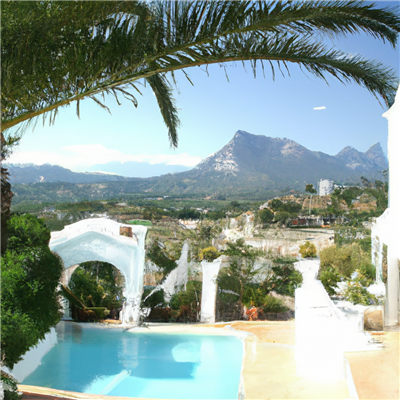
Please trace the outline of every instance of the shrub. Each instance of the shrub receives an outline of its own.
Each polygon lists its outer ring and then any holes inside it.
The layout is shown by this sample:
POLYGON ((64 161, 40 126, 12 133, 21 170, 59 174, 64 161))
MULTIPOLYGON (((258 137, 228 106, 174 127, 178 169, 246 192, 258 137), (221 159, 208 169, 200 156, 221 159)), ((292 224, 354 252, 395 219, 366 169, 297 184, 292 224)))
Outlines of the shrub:
POLYGON ((284 211, 279 211, 275 214, 274 218, 276 222, 281 222, 279 223, 283 224, 290 218, 290 214, 288 212, 284 211))
POLYGON ((259 307, 263 306, 266 293, 261 286, 256 284, 253 284, 246 286, 244 290, 242 302, 246 307, 255 306, 255 307, 259 307))
POLYGON ((277 298, 270 295, 266 295, 264 298, 264 304, 262 308, 264 313, 276 313, 288 311, 284 304, 282 300, 277 298))
POLYGON ((199 256, 199 260, 205 260, 209 262, 211 262, 216 259, 220 256, 220 254, 215 247, 207 247, 200 251, 199 256))
POLYGON ((261 285, 262 290, 266 293, 268 293, 271 291, 275 291, 280 294, 285 295, 294 296, 295 289, 300 286, 303 281, 303 278, 301 273, 295 269, 293 264, 279 264, 272 267, 270 273, 261 285))
POLYGON ((18 400, 22 397, 18 394, 18 383, 16 379, 3 371, 1 371, 1 380, 3 385, 4 393, 4 400, 18 400))
POLYGON ((183 306, 189 306, 195 308, 200 305, 201 299, 202 286, 202 282, 196 281, 188 281, 185 291, 181 291, 173 295, 170 300, 170 307, 174 310, 179 310, 183 306))
POLYGON ((175 293, 177 294, 172 295, 172 296, 170 300, 170 305, 171 309, 175 310, 179 310, 181 305, 180 300, 179 294, 175 293))
POLYGON ((308 241, 307 241, 302 245, 300 245, 300 249, 299 251, 300 253, 303 258, 310 257, 316 257, 317 251, 317 250, 314 244, 308 241))
POLYGON ((162 289, 155 292, 150 296, 148 295, 152 292, 153 288, 146 288, 143 293, 141 307, 147 307, 152 309, 156 307, 161 307, 165 306, 164 297, 164 290, 162 289))
POLYGON ((103 307, 88 307, 84 310, 87 311, 93 311, 94 315, 95 313, 95 318, 101 320, 105 319, 110 313, 110 312, 107 308, 103 307))
POLYGON ((357 280, 349 281, 347 286, 343 294, 345 299, 355 304, 369 305, 374 304, 379 304, 379 301, 376 296, 368 292, 366 288, 362 286, 361 281, 357 280))
POLYGON ((367 254, 363 252, 359 244, 357 242, 349 245, 345 245, 340 247, 334 245, 324 249, 320 253, 320 258, 321 262, 320 267, 320 274, 329 267, 333 268, 340 274, 347 278, 361 265, 370 264, 370 260, 367 254))
POLYGON ((328 267, 328 268, 320 272, 319 277, 324 287, 328 294, 332 296, 336 294, 335 290, 333 289, 338 287, 337 283, 340 282, 342 277, 336 269, 332 267, 328 267))
POLYGON ((263 209, 258 212, 258 216, 261 222, 263 223, 267 223, 271 222, 274 218, 274 214, 271 210, 267 209, 263 209))

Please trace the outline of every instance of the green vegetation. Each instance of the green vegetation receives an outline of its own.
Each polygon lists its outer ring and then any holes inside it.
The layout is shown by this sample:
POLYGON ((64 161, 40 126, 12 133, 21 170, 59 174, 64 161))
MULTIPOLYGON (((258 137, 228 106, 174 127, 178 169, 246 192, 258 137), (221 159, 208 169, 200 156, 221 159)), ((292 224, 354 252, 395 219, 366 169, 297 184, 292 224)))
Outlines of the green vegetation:
POLYGON ((172 315, 175 321, 188 322, 198 322, 200 319, 200 310, 202 290, 202 283, 198 281, 189 281, 186 286, 186 290, 178 292, 171 297, 170 304, 170 308, 176 312, 172 315))
POLYGON ((314 244, 314 243, 307 241, 303 244, 299 246, 300 250, 299 251, 302 257, 305 258, 312 257, 316 257, 317 255, 317 250, 314 244))
POLYGON ((122 303, 122 285, 124 279, 119 271, 111 264, 104 262, 95 261, 82 263, 75 271, 72 275, 69 284, 70 291, 88 308, 92 308, 105 307, 110 310, 114 308, 117 303, 120 307, 122 303))
POLYGON ((318 191, 314 188, 313 184, 306 184, 305 189, 305 191, 311 194, 316 194, 317 192, 318 191))
POLYGON ((205 260, 209 262, 211 262, 216 259, 220 256, 220 254, 215 247, 208 247, 200 251, 199 256, 199 260, 205 260))
POLYGON ((294 296, 295 289, 300 286, 303 280, 302 274, 294 268, 293 264, 294 260, 276 259, 271 269, 272 271, 264 281, 261 286, 268 292, 273 290, 279 294, 283 295, 294 296))
POLYGON ((258 217, 260 221, 264 224, 266 224, 272 222, 274 218, 274 214, 271 210, 264 208, 258 212, 258 217))
POLYGON ((18 394, 18 383, 16 379, 3 371, 1 371, 1 380, 3 385, 4 393, 4 400, 18 400, 22 397, 18 394))
POLYGON ((285 212, 293 214, 296 214, 300 212, 302 208, 302 205, 297 203, 291 202, 282 202, 282 201, 278 199, 274 199, 270 201, 270 207, 273 211, 278 212, 285 212))
POLYGON ((50 251, 48 244, 50 237, 50 232, 44 227, 43 222, 31 215, 11 216, 8 224, 9 236, 8 247, 1 259, 1 278, 2 282, 1 301, 1 324, 2 328, 1 343, 1 353, 4 365, 11 369, 31 347, 37 344, 52 327, 56 325, 60 318, 60 307, 57 290, 63 269, 62 261, 58 256, 50 251))
POLYGON ((265 313, 278 313, 287 311, 287 306, 286 308, 282 300, 277 298, 270 295, 266 295, 263 302, 262 308, 265 313))
POLYGON ((147 220, 135 220, 131 221, 128 221, 128 224, 136 225, 151 226, 152 226, 152 222, 147 220))
POLYGON ((338 287, 338 282, 346 282, 345 290, 342 294, 344 298, 356 304, 362 304, 366 305, 373 304, 378 304, 379 300, 374 296, 368 293, 366 288, 372 284, 375 279, 376 269, 371 263, 371 258, 370 249, 362 243, 354 241, 340 246, 337 244, 324 249, 320 253, 321 264, 319 274, 319 278, 327 291, 331 296, 335 295, 338 287))
POLYGON ((294 296, 295 289, 301 285, 302 281, 302 275, 294 267, 295 258, 273 258, 265 259, 265 253, 263 256, 263 263, 256 268, 255 265, 255 260, 260 260, 260 253, 253 249, 251 254, 248 255, 238 263, 236 257, 240 257, 239 253, 242 253, 242 244, 239 240, 239 244, 232 249, 231 263, 230 267, 220 271, 218 278, 218 294, 219 302, 223 305, 229 305, 238 302, 240 307, 242 304, 248 307, 253 306, 272 310, 275 307, 281 311, 264 311, 267 312, 276 312, 287 311, 279 299, 272 300, 268 294, 273 291, 279 294, 289 296, 294 296))
POLYGON ((164 249, 160 245, 161 243, 155 238, 147 249, 146 254, 147 259, 151 260, 154 264, 158 266, 163 280, 167 276, 169 272, 170 272, 177 267, 177 265, 175 257, 167 253, 164 245, 164 249))
POLYGON ((262 253, 258 250, 248 245, 246 245, 244 239, 239 239, 235 242, 228 242, 224 254, 230 257, 230 265, 227 269, 227 273, 235 277, 239 283, 239 300, 240 306, 243 302, 243 298, 245 287, 253 281, 255 276, 261 272, 259 268, 256 268, 256 261, 261 257, 262 253))

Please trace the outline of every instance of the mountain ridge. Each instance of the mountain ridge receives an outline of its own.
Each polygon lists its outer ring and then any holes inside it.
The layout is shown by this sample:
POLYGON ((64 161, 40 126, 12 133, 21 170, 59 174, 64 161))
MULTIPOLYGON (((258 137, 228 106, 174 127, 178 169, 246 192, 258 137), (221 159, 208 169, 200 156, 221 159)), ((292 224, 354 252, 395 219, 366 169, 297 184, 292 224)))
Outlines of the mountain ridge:
MULTIPOLYGON (((64 178, 68 175, 65 171, 69 171, 69 179, 80 179, 79 183, 88 183, 88 193, 93 190, 89 197, 94 197, 102 191, 109 191, 110 195, 139 192, 180 194, 189 193, 271 193, 283 190, 304 190, 305 182, 316 184, 321 179, 330 179, 339 183, 360 184, 360 177, 364 176, 368 179, 384 179, 382 171, 387 168, 387 161, 379 143, 375 143, 364 154, 349 146, 344 147, 339 153, 333 156, 319 151, 312 151, 288 138, 274 138, 261 135, 255 135, 239 129, 230 141, 218 151, 208 156, 196 166, 188 171, 173 173, 147 178, 129 178, 116 175, 88 173, 77 173, 58 167, 60 170, 64 170, 64 178), (89 184, 103 181, 102 188, 91 188, 89 184)), ((10 180, 17 194, 19 189, 15 187, 15 172, 10 168, 10 180)), ((47 190, 51 188, 50 178, 43 175, 47 190)), ((26 175, 24 184, 29 184, 29 174, 26 175)), ((34 182, 38 182, 38 167, 36 171, 34 182)), ((69 192, 73 191, 73 186, 69 185, 69 192)), ((28 193, 26 188, 19 193, 28 193)), ((33 191, 38 194, 37 186, 33 191)), ((57 176, 57 183, 62 180, 57 176)), ((42 185, 40 181, 34 185, 42 185)))

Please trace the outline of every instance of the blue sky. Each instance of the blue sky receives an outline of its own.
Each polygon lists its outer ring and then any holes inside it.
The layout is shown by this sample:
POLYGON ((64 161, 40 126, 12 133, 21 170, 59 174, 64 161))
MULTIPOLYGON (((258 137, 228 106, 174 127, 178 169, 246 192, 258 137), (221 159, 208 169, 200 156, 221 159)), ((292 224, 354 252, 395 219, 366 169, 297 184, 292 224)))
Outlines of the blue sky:
MULTIPOLYGON (((23 137, 19 146, 8 161, 16 163, 46 163, 57 164, 76 171, 85 171, 93 165, 116 161, 135 161, 193 166, 203 158, 217 151, 230 141, 238 129, 254 134, 291 139, 310 149, 335 155, 345 146, 351 146, 361 151, 365 151, 376 142, 380 142, 385 152, 387 144, 387 121, 381 116, 385 110, 367 90, 353 84, 344 85, 328 76, 329 87, 324 81, 305 74, 295 65, 289 65, 291 77, 282 77, 278 72, 274 81, 270 70, 266 66, 264 79, 261 68, 255 80, 250 68, 246 66, 247 73, 241 64, 227 65, 228 82, 223 68, 213 65, 208 68, 209 78, 202 67, 187 70, 194 87, 182 74, 178 72, 178 88, 175 93, 181 124, 179 131, 179 147, 174 150, 170 148, 166 128, 162 120, 154 95, 148 87, 143 89, 144 96, 138 96, 139 105, 136 110, 130 102, 122 101, 121 107, 110 97, 106 103, 112 111, 111 116, 91 100, 85 100, 81 105, 81 120, 77 118, 74 104, 68 108, 61 109, 54 125, 43 127, 39 121, 34 131, 28 131, 23 137), (313 110, 318 107, 326 109, 313 110)), ((332 40, 326 43, 353 54, 360 53, 370 59, 375 59, 399 71, 399 50, 365 35, 355 36, 332 40)), ((400 5, 399 1, 379 2, 379 6, 400 5)))

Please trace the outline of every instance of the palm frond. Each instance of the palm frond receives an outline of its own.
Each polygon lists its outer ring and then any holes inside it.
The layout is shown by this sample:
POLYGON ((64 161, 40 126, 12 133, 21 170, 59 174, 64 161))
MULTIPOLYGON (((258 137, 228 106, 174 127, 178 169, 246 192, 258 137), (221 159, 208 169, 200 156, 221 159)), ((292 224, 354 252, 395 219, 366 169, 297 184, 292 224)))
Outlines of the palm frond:
POLYGON ((335 49, 328 49, 318 42, 322 37, 366 33, 395 46, 400 28, 398 8, 378 8, 372 4, 356 1, 159 1, 152 2, 141 1, 130 2, 117 0, 92 2, 5 2, 2 6, 2 92, 1 97, 3 130, 22 123, 40 115, 49 115, 52 124, 58 108, 77 100, 77 113, 79 118, 79 102, 89 96, 106 111, 110 109, 95 96, 110 93, 119 101, 117 94, 121 94, 137 106, 137 99, 129 92, 128 85, 137 90, 136 82, 149 81, 155 94, 173 146, 177 146, 177 129, 179 122, 170 86, 165 77, 166 73, 191 67, 216 63, 224 67, 226 62, 250 60, 255 77, 259 61, 264 72, 264 60, 271 66, 274 77, 276 67, 284 74, 289 72, 289 64, 295 63, 319 78, 325 79, 328 74, 346 83, 352 81, 366 88, 388 104, 397 87, 398 80, 394 71, 375 61, 366 60, 360 55, 352 57, 335 49))
POLYGON ((164 75, 158 74, 150 76, 146 79, 150 85, 155 95, 162 115, 165 123, 168 128, 168 134, 171 146, 176 148, 178 145, 178 137, 177 130, 180 124, 178 116, 178 112, 175 105, 175 101, 172 96, 172 89, 169 84, 164 75))
POLYGON ((77 297, 73 294, 69 288, 62 284, 60 285, 61 289, 61 294, 72 304, 79 309, 86 309, 86 307, 84 303, 77 297))

